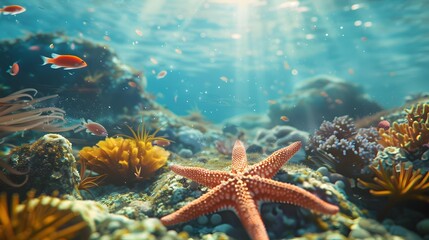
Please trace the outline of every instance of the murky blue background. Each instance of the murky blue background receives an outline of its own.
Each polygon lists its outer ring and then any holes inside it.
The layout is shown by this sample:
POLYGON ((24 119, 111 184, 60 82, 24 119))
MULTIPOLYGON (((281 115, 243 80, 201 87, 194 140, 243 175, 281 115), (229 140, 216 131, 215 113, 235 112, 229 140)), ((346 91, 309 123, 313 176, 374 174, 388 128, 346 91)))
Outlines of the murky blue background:
MULTIPOLYGON (((429 1, 413 0, 408 1, 394 0, 349 1, 341 0, 309 1, 264 0, 186 0, 104 1, 100 0, 86 1, 82 0, 64 1, 17 1, 2 1, 3 5, 18 4, 26 7, 27 12, 14 16, 0 16, 0 39, 10 39, 22 37, 29 33, 46 33, 60 31, 73 38, 85 38, 111 47, 119 56, 122 62, 144 72, 148 81, 148 90, 157 96, 157 101, 179 114, 185 114, 188 109, 199 108, 208 119, 218 121, 240 113, 252 112, 265 113, 268 107, 267 101, 292 92, 295 85, 307 78, 321 74, 332 75, 361 85, 370 96, 386 108, 401 105, 406 95, 429 90, 428 76, 429 68, 429 1), (168 70, 166 78, 157 80, 155 75, 162 70, 168 70)), ((3 65, 0 71, 6 71, 3 65)))

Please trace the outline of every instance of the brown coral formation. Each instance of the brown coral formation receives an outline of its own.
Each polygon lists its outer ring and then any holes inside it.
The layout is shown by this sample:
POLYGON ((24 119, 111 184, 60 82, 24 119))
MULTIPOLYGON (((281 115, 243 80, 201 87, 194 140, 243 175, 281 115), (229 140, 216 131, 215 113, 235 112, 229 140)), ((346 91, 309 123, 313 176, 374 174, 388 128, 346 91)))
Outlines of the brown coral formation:
POLYGON ((380 128, 379 130, 379 134, 381 137, 379 143, 385 147, 393 146, 403 148, 411 153, 416 151, 424 146, 424 145, 429 143, 429 120, 428 116, 429 110, 429 104, 417 104, 411 108, 406 110, 407 114, 407 123, 400 123, 394 122, 392 127, 387 130, 380 128))
POLYGON ((80 161, 86 161, 86 165, 89 169, 101 174, 106 174, 105 181, 117 184, 129 184, 141 180, 150 178, 156 171, 166 164, 168 158, 170 153, 161 147, 152 145, 152 141, 159 138, 154 136, 154 134, 149 134, 142 128, 136 132, 132 131, 134 137, 122 138, 124 137, 110 138, 106 138, 105 140, 98 142, 96 146, 83 148, 79 153, 80 161))

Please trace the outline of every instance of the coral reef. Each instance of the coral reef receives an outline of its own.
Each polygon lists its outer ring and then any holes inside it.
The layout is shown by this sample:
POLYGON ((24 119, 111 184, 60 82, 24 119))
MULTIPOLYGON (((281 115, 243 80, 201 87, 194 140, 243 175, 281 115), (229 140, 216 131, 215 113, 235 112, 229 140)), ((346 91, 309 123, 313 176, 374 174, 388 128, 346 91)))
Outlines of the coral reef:
POLYGON ((379 143, 386 147, 391 146, 399 147, 404 149, 411 153, 416 153, 417 157, 421 156, 422 153, 429 148, 428 146, 429 142, 429 104, 418 104, 406 110, 407 114, 406 119, 408 120, 404 123, 400 123, 394 122, 392 127, 387 130, 383 129, 384 128, 379 129, 379 134, 381 137, 379 143))
POLYGON ((0 239, 14 239, 18 240, 39 239, 88 239, 90 234, 90 229, 87 223, 79 212, 74 212, 69 206, 64 206, 65 200, 54 197, 44 196, 44 195, 34 198, 35 192, 29 192, 26 201, 20 204, 18 194, 13 194, 9 201, 5 192, 0 195, 0 212, 2 213, 0 219, 0 239))
POLYGON ((315 132, 311 137, 308 146, 306 150, 309 161, 317 166, 327 165, 330 170, 341 174, 347 177, 355 178, 370 174, 368 166, 382 146, 377 143, 378 137, 377 131, 373 128, 363 129, 365 128, 357 129, 355 128, 352 118, 345 116, 334 118, 333 122, 325 121, 321 124, 320 129, 315 132))
POLYGON ((155 133, 150 135, 142 126, 136 132, 131 129, 133 137, 126 137, 108 138, 98 142, 96 146, 92 147, 84 147, 79 153, 79 157, 81 162, 85 161, 87 168, 96 172, 101 175, 106 174, 105 182, 120 184, 131 184, 138 181, 150 178, 156 171, 166 164, 168 158, 170 153, 161 147, 152 145, 152 141, 159 139, 165 139, 160 137, 155 137, 155 133))
POLYGON ((319 126, 323 120, 330 120, 337 116, 348 115, 356 119, 362 117, 381 111, 381 107, 366 96, 359 87, 349 82, 327 76, 319 76, 314 78, 306 80, 294 91, 293 95, 286 96, 282 99, 277 100, 275 105, 271 103, 268 114, 271 120, 271 126, 280 125, 285 124, 279 117, 285 115, 290 119, 287 124, 302 130, 311 131, 319 126))
POLYGON ((306 132, 302 131, 290 126, 286 126, 276 126, 271 129, 262 129, 258 131, 255 139, 254 144, 265 147, 265 152, 269 154, 281 148, 286 146, 291 143, 297 141, 301 141, 304 147, 308 144, 308 140, 309 134, 306 132))
POLYGON ((76 168, 76 162, 72 152, 72 147, 70 142, 59 134, 47 134, 31 144, 25 144, 12 150, 8 158, 8 163, 14 168, 20 171, 28 170, 28 176, 29 180, 23 187, 19 189, 22 193, 33 189, 37 189, 39 193, 45 193, 49 194, 56 190, 62 195, 69 194, 75 197, 79 198, 79 194, 77 190, 77 184, 80 180, 79 174, 76 168))

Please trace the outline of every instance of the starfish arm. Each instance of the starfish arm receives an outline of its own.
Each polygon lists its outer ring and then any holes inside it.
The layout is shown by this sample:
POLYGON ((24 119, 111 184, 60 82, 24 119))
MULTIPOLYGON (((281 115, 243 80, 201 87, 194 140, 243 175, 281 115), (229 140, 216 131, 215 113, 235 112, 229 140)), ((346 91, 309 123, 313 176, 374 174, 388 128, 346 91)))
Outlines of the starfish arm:
POLYGON ((265 226, 263 222, 256 203, 253 199, 245 184, 241 180, 235 187, 240 190, 236 191, 237 195, 237 200, 233 206, 244 228, 245 228, 251 239, 256 240, 269 240, 268 234, 267 234, 265 226))
POLYGON ((257 175, 261 177, 268 178, 272 178, 289 159, 300 149, 302 144, 298 141, 293 143, 286 147, 280 149, 276 151, 264 160, 257 164, 251 166, 247 172, 251 175, 257 175))
POLYGON ((212 188, 218 185, 223 181, 229 180, 230 176, 228 172, 213 170, 209 170, 197 167, 185 167, 177 165, 173 165, 169 167, 175 173, 190 179, 198 183, 208 187, 212 188))
POLYGON ((198 216, 208 214, 224 208, 228 208, 232 206, 233 202, 231 201, 232 191, 228 191, 228 189, 225 189, 226 183, 224 183, 214 188, 207 193, 203 195, 199 198, 194 200, 188 204, 176 211, 172 213, 161 218, 161 222, 166 226, 174 225, 179 223, 188 221, 198 217, 198 216))
POLYGON ((309 192, 303 189, 291 184, 279 182, 269 179, 263 178, 256 176, 246 178, 249 189, 253 189, 254 197, 255 201, 268 201, 286 203, 298 206, 326 214, 335 214, 339 212, 338 206, 329 203, 322 200, 316 196, 309 192))
POLYGON ((240 140, 236 140, 232 152, 232 171, 233 173, 242 172, 247 166, 247 159, 246 152, 245 148, 243 144, 240 140))

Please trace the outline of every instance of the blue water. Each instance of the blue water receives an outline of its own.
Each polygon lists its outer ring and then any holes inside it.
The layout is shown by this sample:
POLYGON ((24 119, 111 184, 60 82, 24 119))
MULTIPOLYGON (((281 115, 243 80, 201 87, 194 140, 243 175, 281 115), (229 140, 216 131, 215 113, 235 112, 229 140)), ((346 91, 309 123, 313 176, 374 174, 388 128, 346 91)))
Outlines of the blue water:
MULTIPOLYGON (((157 101, 182 116, 191 108, 199 108, 209 120, 218 121, 243 113, 267 113, 268 99, 276 99, 285 94, 292 93, 295 85, 310 77, 321 74, 328 74, 361 85, 369 96, 385 108, 402 105, 405 95, 429 90, 427 80, 429 66, 429 1, 373 0, 356 1, 334 0, 315 1, 257 0, 179 0, 111 1, 93 0, 51 1, 45 0, 35 1, 18 0, 14 1, 2 1, 3 5, 18 4, 26 7, 27 12, 14 16, 0 16, 0 40, 20 38, 30 33, 47 33, 61 31, 73 38, 83 38, 107 45, 118 54, 122 62, 144 72, 148 81, 147 90, 157 96, 157 101), (162 70, 169 71, 165 78, 157 80, 155 74, 162 70)), ((5 66, 1 66, 1 71, 5 71, 5 66)))

